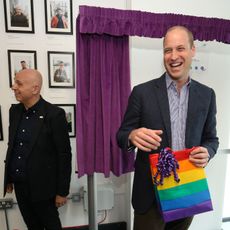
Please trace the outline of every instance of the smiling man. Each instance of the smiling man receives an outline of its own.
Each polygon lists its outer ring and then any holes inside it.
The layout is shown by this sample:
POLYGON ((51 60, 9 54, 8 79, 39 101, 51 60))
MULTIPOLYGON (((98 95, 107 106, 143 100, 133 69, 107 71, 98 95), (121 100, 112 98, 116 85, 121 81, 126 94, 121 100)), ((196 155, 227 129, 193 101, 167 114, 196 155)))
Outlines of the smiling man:
POLYGON ((152 183, 151 172, 149 164, 149 153, 158 153, 162 148, 169 147, 173 150, 179 150, 196 146, 197 148, 190 153, 190 161, 198 167, 205 167, 216 152, 219 144, 216 132, 216 106, 215 93, 212 89, 193 80, 189 77, 189 72, 193 56, 195 55, 195 48, 192 33, 186 28, 182 26, 175 26, 168 29, 163 42, 164 64, 166 71, 161 77, 139 85, 134 88, 130 96, 128 106, 121 125, 117 133, 117 140, 120 147, 125 150, 129 150, 138 149, 135 164, 135 169, 132 198, 132 203, 134 210, 134 230, 184 230, 188 229, 192 221, 192 217, 181 219, 171 222, 165 223, 162 218, 158 210, 156 198, 152 183))
POLYGON ((40 93, 42 85, 42 77, 39 71, 31 69, 25 69, 16 74, 14 83, 12 87, 16 99, 19 103, 11 106, 9 118, 9 135, 8 148, 5 163, 4 194, 12 192, 14 188, 19 208, 28 229, 39 230, 60 230, 62 229, 59 217, 58 208, 66 204, 69 191, 71 172, 71 147, 68 132, 68 128, 64 110, 46 101, 41 97, 40 93))
POLYGON ((189 30, 183 29, 180 27, 171 27, 173 28, 169 29, 164 39, 164 65, 168 74, 172 79, 172 80, 176 81, 178 90, 188 81, 189 77, 189 72, 192 61, 193 56, 194 58, 195 52, 195 47, 193 41, 193 36, 189 30))

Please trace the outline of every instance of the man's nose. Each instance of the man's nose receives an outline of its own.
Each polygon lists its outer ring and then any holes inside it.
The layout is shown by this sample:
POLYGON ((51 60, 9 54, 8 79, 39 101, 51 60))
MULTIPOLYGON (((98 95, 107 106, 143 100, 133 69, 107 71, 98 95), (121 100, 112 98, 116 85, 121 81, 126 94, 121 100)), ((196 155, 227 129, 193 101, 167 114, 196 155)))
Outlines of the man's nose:
POLYGON ((178 54, 176 50, 173 50, 171 54, 171 59, 174 60, 178 58, 178 54))
POLYGON ((11 88, 13 90, 15 90, 17 86, 16 85, 14 82, 11 88))

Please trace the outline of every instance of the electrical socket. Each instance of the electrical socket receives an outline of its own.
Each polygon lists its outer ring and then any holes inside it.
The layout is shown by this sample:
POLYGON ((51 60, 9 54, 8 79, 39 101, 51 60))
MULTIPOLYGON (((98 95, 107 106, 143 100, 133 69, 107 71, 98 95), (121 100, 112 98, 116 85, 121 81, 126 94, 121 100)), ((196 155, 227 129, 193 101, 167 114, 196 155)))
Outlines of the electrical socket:
POLYGON ((13 199, 11 198, 7 198, 5 199, 0 199, 0 209, 9 209, 13 207, 13 199))

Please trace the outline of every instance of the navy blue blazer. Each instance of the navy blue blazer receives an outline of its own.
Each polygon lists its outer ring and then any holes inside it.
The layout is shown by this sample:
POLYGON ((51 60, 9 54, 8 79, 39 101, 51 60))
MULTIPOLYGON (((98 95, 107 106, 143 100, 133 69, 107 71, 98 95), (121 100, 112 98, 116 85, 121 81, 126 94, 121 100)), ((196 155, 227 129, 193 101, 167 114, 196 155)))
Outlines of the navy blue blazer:
MULTIPOLYGON (((129 98, 128 106, 121 125, 117 133, 117 141, 120 148, 127 150, 128 148, 128 137, 131 131, 138 128, 143 127, 155 130, 163 130, 161 146, 158 148, 171 147, 171 130, 169 104, 165 78, 165 74, 161 76, 161 77, 139 85, 134 88, 129 98)), ((211 158, 215 155, 219 144, 216 129, 216 102, 214 90, 192 79, 189 90, 188 111, 187 115, 185 141, 186 148, 190 148, 194 146, 203 146, 207 148, 211 158)), ((152 182, 148 156, 149 153, 138 150, 136 155, 134 180, 133 184, 132 203, 133 207, 137 213, 143 213, 149 209, 156 201, 152 182)))
MULTIPOLYGON (((56 195, 67 196, 69 192, 71 173, 71 150, 66 119, 64 110, 54 105, 53 105, 41 98, 41 105, 39 110, 35 127, 33 132, 26 162, 26 178, 30 191, 32 200, 36 201, 49 199, 56 196, 56 195)), ((23 104, 19 103, 10 107, 9 136, 8 147, 5 162, 4 193, 4 196, 6 193, 6 186, 9 181, 8 168, 10 160, 18 125, 19 125, 23 111, 23 104)))

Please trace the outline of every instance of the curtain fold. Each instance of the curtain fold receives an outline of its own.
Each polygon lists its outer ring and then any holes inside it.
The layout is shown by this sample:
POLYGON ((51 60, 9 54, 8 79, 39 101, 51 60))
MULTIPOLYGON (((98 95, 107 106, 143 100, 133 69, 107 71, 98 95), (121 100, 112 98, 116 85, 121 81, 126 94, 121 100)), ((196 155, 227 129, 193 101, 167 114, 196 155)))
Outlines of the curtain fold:
POLYGON ((116 133, 120 125, 131 89, 130 84, 129 43, 128 36, 123 36, 117 37, 109 35, 87 34, 83 34, 79 33, 79 17, 77 20, 77 123, 77 154, 78 176, 80 177, 85 174, 91 175, 95 172, 102 172, 107 178, 110 174, 110 170, 117 176, 127 172, 133 171, 134 165, 134 153, 121 152, 116 143, 116 133))
POLYGON ((215 40, 219 42, 230 44, 230 20, 216 18, 212 18, 193 16, 164 13, 154 13, 138 11, 96 7, 86 6, 80 6, 80 33, 87 33, 108 34, 118 36, 128 35, 129 36, 139 36, 157 38, 162 38, 169 27, 176 25, 182 25, 188 27, 193 33, 195 39, 202 41, 211 41, 215 40))

